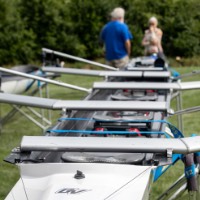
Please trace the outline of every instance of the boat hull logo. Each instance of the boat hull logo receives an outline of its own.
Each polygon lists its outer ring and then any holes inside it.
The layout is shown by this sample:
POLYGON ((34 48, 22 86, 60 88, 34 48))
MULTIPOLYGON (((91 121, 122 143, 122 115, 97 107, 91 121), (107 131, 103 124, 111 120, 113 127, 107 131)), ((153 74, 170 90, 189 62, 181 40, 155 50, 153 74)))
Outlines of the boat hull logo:
POLYGON ((83 193, 91 191, 91 190, 86 189, 72 188, 64 188, 60 189, 54 193, 59 194, 63 194, 74 195, 83 193))

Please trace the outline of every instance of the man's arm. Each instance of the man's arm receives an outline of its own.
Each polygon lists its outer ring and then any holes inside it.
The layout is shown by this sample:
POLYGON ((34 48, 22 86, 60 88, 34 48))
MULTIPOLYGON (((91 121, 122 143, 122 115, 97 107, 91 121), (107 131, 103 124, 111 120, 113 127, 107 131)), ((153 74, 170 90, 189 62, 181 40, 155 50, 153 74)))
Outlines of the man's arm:
POLYGON ((131 52, 131 44, 130 40, 126 40, 125 45, 128 56, 130 56, 131 52))
POLYGON ((128 56, 130 56, 131 52, 131 41, 130 41, 133 37, 130 31, 129 30, 128 26, 125 24, 123 24, 123 36, 125 43, 126 53, 127 51, 128 56))

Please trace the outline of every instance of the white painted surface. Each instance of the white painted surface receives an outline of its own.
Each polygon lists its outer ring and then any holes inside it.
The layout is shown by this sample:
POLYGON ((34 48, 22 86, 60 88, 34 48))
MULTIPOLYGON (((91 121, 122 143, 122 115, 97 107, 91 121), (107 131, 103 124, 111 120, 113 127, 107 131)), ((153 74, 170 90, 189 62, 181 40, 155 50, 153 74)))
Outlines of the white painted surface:
MULTIPOLYGON (((111 200, 142 200, 146 189, 147 189, 151 173, 151 167, 128 165, 100 164, 95 164, 91 163, 89 164, 60 163, 56 164, 20 164, 21 176, 23 180, 28 200, 34 200, 106 200, 104 199, 111 200), (74 178, 77 169, 84 172, 85 178, 79 180, 74 178), (67 191, 67 188, 77 192, 74 193, 59 193, 60 190, 67 191), (83 192, 76 193, 81 190, 87 190, 83 192)), ((22 200, 26 199, 22 191, 23 185, 21 181, 19 181, 11 192, 13 195, 15 200, 22 200)), ((6 199, 7 200, 12 200, 10 193, 6 199)))

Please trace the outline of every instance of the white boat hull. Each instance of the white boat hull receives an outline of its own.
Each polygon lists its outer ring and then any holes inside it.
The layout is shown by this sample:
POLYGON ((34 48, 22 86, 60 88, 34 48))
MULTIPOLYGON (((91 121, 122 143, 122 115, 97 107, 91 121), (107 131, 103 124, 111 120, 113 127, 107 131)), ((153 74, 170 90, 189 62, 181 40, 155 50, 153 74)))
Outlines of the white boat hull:
POLYGON ((151 167, 147 166, 122 165, 110 164, 78 163, 59 163, 55 164, 20 164, 21 178, 10 192, 6 199, 7 200, 27 200, 25 199, 34 200, 73 200, 102 200, 106 199, 113 200, 120 200, 124 199, 129 200, 144 200, 148 199, 149 189, 149 185, 151 181, 151 167), (79 179, 73 178, 77 170, 82 171, 86 178, 79 179))
MULTIPOLYGON (((20 94, 24 93, 31 84, 32 84, 33 80, 29 79, 22 79, 20 80, 15 80, 11 81, 3 82, 1 86, 1 91, 3 91, 5 93, 16 94, 20 94)), ((35 82, 32 86, 36 88, 37 86, 37 82, 35 82)))

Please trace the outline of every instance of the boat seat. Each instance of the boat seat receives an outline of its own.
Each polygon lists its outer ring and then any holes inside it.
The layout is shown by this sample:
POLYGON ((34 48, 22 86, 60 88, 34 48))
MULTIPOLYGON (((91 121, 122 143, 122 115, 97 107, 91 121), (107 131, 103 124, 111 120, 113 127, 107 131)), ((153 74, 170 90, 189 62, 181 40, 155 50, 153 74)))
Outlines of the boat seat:
POLYGON ((118 120, 116 121, 131 120, 149 120, 153 118, 153 114, 151 111, 150 114, 146 116, 142 115, 135 115, 131 116, 131 114, 123 116, 123 114, 119 117, 114 117, 106 115, 94 115, 93 118, 95 120, 104 122, 109 121, 107 122, 111 121, 115 121, 118 120))
POLYGON ((145 154, 143 153, 109 153, 111 152, 105 153, 104 152, 98 153, 94 153, 82 152, 84 153, 76 152, 67 152, 62 154, 61 158, 64 162, 87 163, 101 163, 120 164, 141 164, 145 157, 145 154))
POLYGON ((156 98, 158 98, 156 94, 152 96, 132 96, 128 97, 130 96, 125 96, 121 94, 116 94, 118 95, 111 95, 111 99, 113 100, 128 101, 133 100, 148 101, 154 101, 158 99, 156 98))

